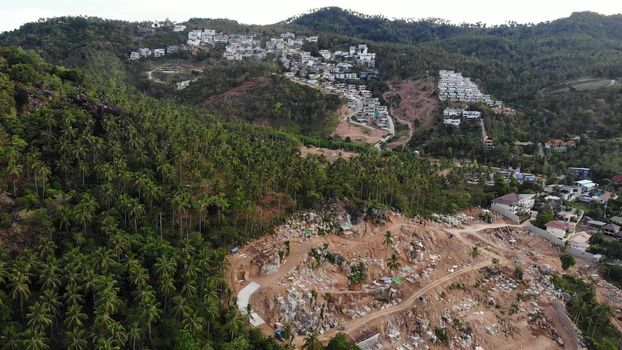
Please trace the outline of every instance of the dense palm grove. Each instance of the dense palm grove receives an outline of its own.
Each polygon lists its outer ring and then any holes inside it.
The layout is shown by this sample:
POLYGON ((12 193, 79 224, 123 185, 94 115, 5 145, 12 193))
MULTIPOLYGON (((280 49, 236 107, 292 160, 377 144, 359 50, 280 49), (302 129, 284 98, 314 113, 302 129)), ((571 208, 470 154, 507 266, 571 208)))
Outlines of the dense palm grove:
POLYGON ((169 348, 268 349, 277 345, 248 329, 246 320, 234 307, 233 297, 224 281, 226 247, 264 232, 293 209, 318 205, 325 200, 346 198, 361 206, 391 207, 413 214, 453 211, 469 205, 469 197, 454 190, 460 179, 439 177, 439 167, 407 155, 377 153, 373 150, 349 161, 341 160, 331 164, 322 158, 300 158, 298 148, 301 144, 295 136, 243 123, 226 123, 193 109, 152 99, 123 84, 86 77, 81 72, 47 64, 35 53, 12 47, 0 50, 0 184, 2 192, 0 211, 0 231, 4 248, 0 259, 0 345, 7 349, 169 348), (266 200, 277 197, 276 204, 266 200))

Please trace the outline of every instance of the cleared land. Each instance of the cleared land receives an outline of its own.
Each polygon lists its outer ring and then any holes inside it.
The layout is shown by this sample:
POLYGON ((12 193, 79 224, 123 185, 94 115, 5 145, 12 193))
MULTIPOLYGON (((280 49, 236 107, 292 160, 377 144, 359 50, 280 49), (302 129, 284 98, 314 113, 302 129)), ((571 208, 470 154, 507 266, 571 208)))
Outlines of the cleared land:
MULTIPOLYGON (((430 221, 410 219, 398 214, 374 216, 348 211, 342 206, 338 205, 321 211, 298 214, 276 229, 274 235, 263 237, 243 247, 238 254, 230 256, 229 285, 237 292, 252 282, 262 286, 249 298, 252 309, 267 322, 260 329, 271 336, 278 324, 291 324, 296 332, 295 343, 300 346, 307 331, 320 330, 322 340, 326 341, 339 332, 345 332, 357 343, 378 334, 378 344, 385 349, 396 349, 406 346, 469 348, 481 346, 485 349, 577 349, 580 337, 572 326, 560 300, 560 294, 549 281, 549 272, 561 272, 559 249, 540 238, 529 234, 524 226, 509 224, 499 219, 489 225, 478 220, 478 209, 453 217, 440 217, 430 221), (353 282, 351 278, 360 262, 365 266, 366 273, 361 281, 353 282), (521 268, 522 276, 516 274, 516 267, 521 268)), ((594 267, 581 260, 573 271, 585 275, 594 274, 594 267)))
POLYGON ((357 125, 349 122, 348 118, 352 115, 352 111, 344 105, 343 107, 338 110, 339 122, 333 136, 337 136, 343 139, 349 137, 352 142, 362 144, 368 144, 373 145, 377 143, 386 136, 389 132, 368 126, 357 125))
POLYGON ((588 91, 606 88, 608 88, 619 82, 616 80, 600 78, 582 78, 559 85, 548 88, 542 89, 541 92, 558 93, 568 92, 572 89, 578 91, 588 91))
POLYGON ((301 156, 306 157, 310 155, 316 155, 323 156, 331 162, 335 161, 339 158, 349 159, 359 154, 355 152, 348 151, 342 150, 336 150, 324 148, 312 147, 308 147, 304 146, 300 148, 301 156))
POLYGON ((395 148, 406 144, 413 136, 415 132, 414 128, 415 120, 418 125, 423 126, 431 124, 433 120, 433 112, 438 108, 439 104, 438 98, 433 95, 435 87, 435 83, 434 79, 420 79, 416 80, 393 81, 388 83, 390 90, 384 94, 384 98, 390 103, 390 108, 391 114, 398 123, 408 126, 409 130, 408 134, 389 144, 388 148, 395 148))

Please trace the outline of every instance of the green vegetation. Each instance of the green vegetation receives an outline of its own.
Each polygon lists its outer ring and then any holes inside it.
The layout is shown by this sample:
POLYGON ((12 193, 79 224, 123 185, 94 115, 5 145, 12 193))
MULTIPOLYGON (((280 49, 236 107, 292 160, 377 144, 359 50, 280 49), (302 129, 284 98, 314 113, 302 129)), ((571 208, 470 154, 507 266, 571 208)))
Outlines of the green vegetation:
POLYGON ((535 220, 533 222, 534 226, 535 226, 544 230, 546 230, 547 229, 546 224, 551 221, 555 220, 555 216, 554 213, 553 213, 548 210, 540 210, 537 215, 535 220))
MULTIPOLYGON (((207 27, 232 33, 255 33, 263 40, 284 31, 294 31, 303 35, 320 34, 320 43, 306 45, 305 49, 314 52, 321 48, 336 50, 357 42, 366 42, 378 56, 378 66, 382 79, 366 82, 376 96, 386 88, 386 80, 434 76, 439 69, 455 69, 472 78, 486 92, 491 93, 519 110, 515 116, 496 116, 483 106, 472 106, 484 113, 487 131, 495 139, 496 149, 489 152, 482 147, 477 127, 466 127, 459 131, 446 130, 436 121, 434 127, 418 128, 416 137, 409 147, 437 156, 475 159, 485 164, 521 166, 522 170, 549 175, 564 175, 567 166, 590 166, 597 180, 622 172, 621 145, 613 140, 621 131, 622 84, 603 84, 622 76, 618 62, 622 59, 621 34, 622 21, 619 16, 603 16, 590 12, 574 13, 570 17, 538 24, 519 25, 514 23, 491 27, 479 23, 455 25, 439 19, 417 20, 391 20, 378 16, 367 16, 336 8, 326 8, 276 24, 267 26, 243 25, 231 20, 193 19, 188 21, 189 28, 207 27), (546 155, 544 163, 537 155, 537 146, 515 146, 514 140, 540 142, 553 138, 565 138, 582 135, 582 145, 568 154, 546 155), (598 89, 592 87, 598 81, 598 89)), ((144 71, 153 68, 156 60, 128 62, 127 53, 139 46, 159 47, 184 41, 184 33, 176 33, 167 28, 159 28, 152 37, 139 37, 136 27, 144 24, 77 17, 64 17, 25 25, 20 30, 0 35, 0 46, 17 45, 36 50, 53 63, 82 68, 92 75, 106 75, 130 84, 155 97, 173 99, 178 103, 195 105, 204 104, 220 115, 267 124, 295 133, 317 134, 324 137, 334 128, 334 100, 329 96, 316 96, 316 92, 271 78, 272 74, 279 74, 282 69, 276 61, 224 62, 221 47, 205 49, 194 56, 183 54, 179 59, 205 71, 190 88, 180 91, 147 80, 144 71), (250 87, 249 92, 210 103, 205 100, 250 87), (252 87, 255 79, 271 79, 269 85, 252 87)), ((169 62, 168 58, 156 62, 169 62)))
POLYGON ((622 344, 622 335, 611 323, 610 319, 613 314, 610 306, 597 302, 593 284, 584 282, 581 278, 566 274, 560 276, 553 273, 552 278, 553 284, 558 288, 568 293, 570 296, 566 304, 567 310, 570 317, 582 332, 587 346, 591 349, 618 349, 622 344))
POLYGON ((563 253, 560 258, 562 265, 563 270, 568 270, 568 269, 576 264, 576 262, 575 257, 568 253, 563 253))
POLYGON ((348 276, 348 278, 351 284, 355 285, 362 282, 363 281, 367 278, 367 269, 364 263, 363 262, 359 262, 350 266, 350 273, 348 276))
POLYGON ((622 266, 620 266, 619 262, 622 258, 622 241, 618 239, 605 239, 603 233, 597 231, 590 239, 589 244, 590 242, 589 252, 596 254, 601 254, 606 257, 600 262, 601 275, 608 281, 614 284, 620 288, 622 288, 622 266))
POLYGON ((326 95, 315 89, 293 82, 281 77, 267 78, 264 84, 256 84, 237 96, 227 96, 214 102, 212 109, 215 113, 224 117, 233 118, 239 117, 248 121, 268 124, 276 128, 283 129, 294 133, 328 135, 334 131, 338 122, 337 109, 343 103, 337 95, 326 95))
MULTIPOLYGON (((319 157, 300 158, 298 149, 301 145, 292 135, 240 122, 225 122, 194 108, 147 97, 128 85, 83 75, 78 71, 51 65, 32 52, 14 48, 0 49, 0 190, 7 192, 0 207, 2 229, 10 235, 0 256, 0 327, 8 339, 31 342, 40 348, 58 348, 70 343, 78 348, 119 347, 166 349, 172 348, 273 349, 277 346, 248 327, 232 301, 233 296, 224 282, 225 249, 269 230, 293 209, 316 206, 327 200, 346 199, 358 204, 398 208, 407 213, 450 212, 468 206, 468 195, 456 192, 437 172, 437 166, 407 154, 367 152, 348 161, 341 159, 332 164, 319 157)), ((354 268, 354 281, 366 278, 365 265, 354 268)))
POLYGON ((327 345, 325 349, 328 350, 360 350, 360 348, 348 340, 346 335, 343 333, 338 333, 327 345))

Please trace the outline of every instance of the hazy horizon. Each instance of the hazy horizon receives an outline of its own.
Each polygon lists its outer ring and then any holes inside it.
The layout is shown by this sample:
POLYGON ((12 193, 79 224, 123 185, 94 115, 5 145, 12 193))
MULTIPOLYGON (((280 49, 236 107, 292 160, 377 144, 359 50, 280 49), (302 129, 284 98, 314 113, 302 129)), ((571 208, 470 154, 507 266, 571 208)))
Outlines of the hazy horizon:
POLYGON ((591 11, 606 15, 622 13, 622 9, 611 1, 599 0, 590 1, 572 0, 561 3, 551 3, 534 0, 509 3, 485 0, 473 0, 469 2, 447 2, 429 3, 423 6, 412 3, 405 4, 395 0, 386 0, 382 2, 382 9, 378 10, 378 2, 366 0, 315 0, 302 3, 278 0, 268 0, 260 3, 234 0, 214 4, 196 0, 177 1, 173 4, 163 0, 137 0, 131 1, 113 0, 105 1, 83 0, 31 0, 17 3, 4 4, 0 10, 0 32, 16 29, 28 22, 34 22, 41 18, 65 16, 93 16, 111 19, 134 21, 170 19, 174 21, 185 21, 192 17, 213 18, 227 18, 246 24, 272 24, 314 9, 330 6, 335 6, 370 15, 382 15, 388 18, 441 18, 457 24, 482 22, 491 25, 501 24, 511 21, 522 23, 537 23, 569 16, 572 12, 591 11))

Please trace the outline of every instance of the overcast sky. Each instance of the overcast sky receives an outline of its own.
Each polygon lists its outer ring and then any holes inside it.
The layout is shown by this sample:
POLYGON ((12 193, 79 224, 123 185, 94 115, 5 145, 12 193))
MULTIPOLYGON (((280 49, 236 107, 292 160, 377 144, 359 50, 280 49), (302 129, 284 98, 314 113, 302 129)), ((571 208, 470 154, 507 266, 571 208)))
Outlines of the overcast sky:
POLYGON ((592 11, 604 14, 615 14, 622 13, 622 0, 562 0, 558 1, 542 0, 434 0, 430 1, 414 0, 258 0, 251 1, 229 0, 81 0, 0 0, 0 32, 15 29, 24 23, 44 18, 68 15, 86 15, 114 19, 135 20, 168 19, 182 21, 192 17, 227 18, 250 24, 271 24, 312 9, 328 6, 337 6, 368 14, 381 14, 390 18, 422 18, 435 17, 447 19, 455 23, 469 22, 473 23, 479 21, 490 24, 500 24, 510 20, 522 23, 531 22, 535 23, 565 17, 576 11, 592 11))

